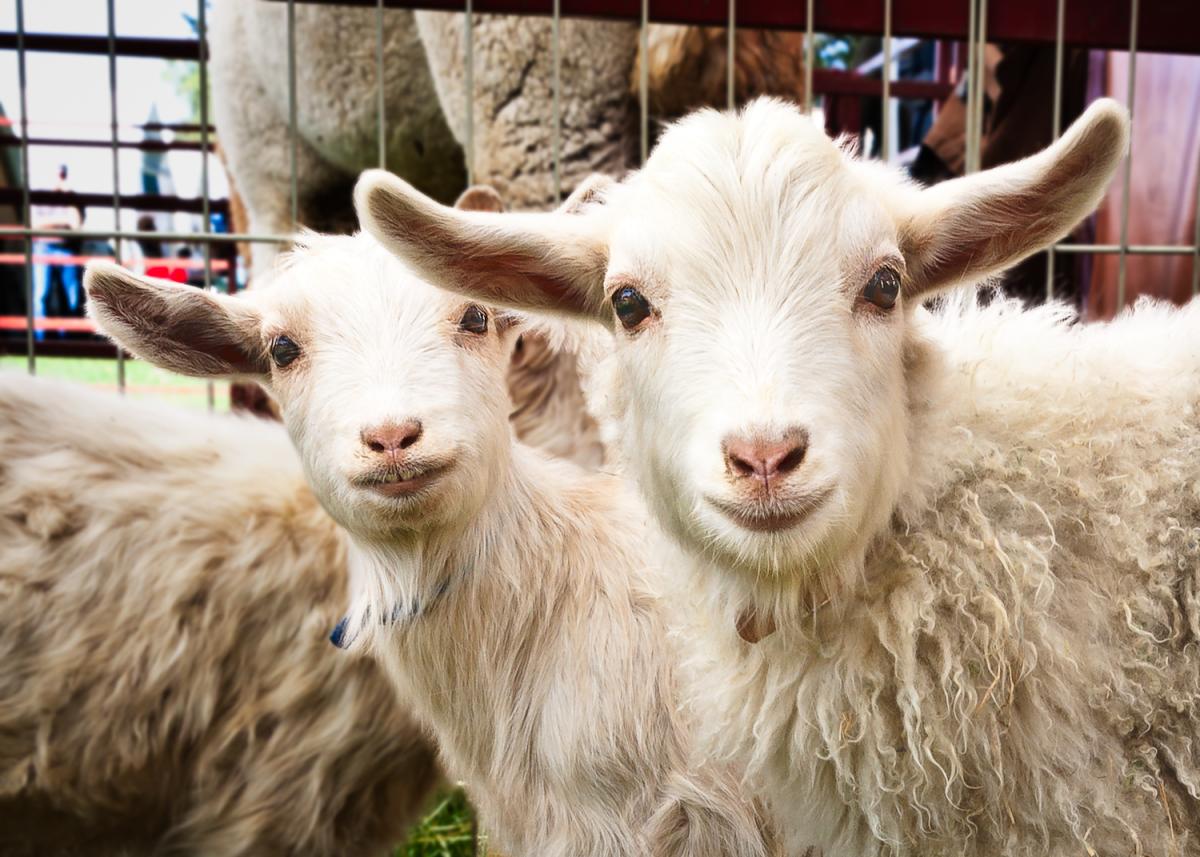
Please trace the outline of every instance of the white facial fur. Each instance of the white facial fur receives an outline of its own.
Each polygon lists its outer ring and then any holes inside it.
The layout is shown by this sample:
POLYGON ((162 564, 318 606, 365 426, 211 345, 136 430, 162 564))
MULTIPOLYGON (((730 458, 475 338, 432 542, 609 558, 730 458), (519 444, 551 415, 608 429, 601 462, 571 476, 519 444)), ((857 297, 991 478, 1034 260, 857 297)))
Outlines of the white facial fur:
POLYGON ((284 369, 273 366, 268 386, 281 405, 282 417, 304 461, 311 483, 336 519, 353 531, 435 525, 477 507, 508 442, 507 417, 509 408, 504 382, 509 344, 490 313, 486 334, 465 333, 457 327, 468 302, 427 285, 398 264, 386 265, 383 253, 370 238, 324 238, 296 258, 274 286, 250 294, 262 305, 264 341, 285 332, 301 345, 301 357, 284 369), (354 483, 382 466, 378 456, 364 445, 362 433, 376 427, 419 420, 422 432, 398 469, 401 474, 442 466, 450 467, 434 484, 411 497, 390 498, 354 483))
POLYGON ((888 264, 902 269, 896 226, 869 186, 820 130, 798 115, 788 128, 759 129, 751 112, 743 122, 715 113, 699 117, 714 151, 684 157, 676 146, 695 142, 686 124, 666 136, 639 179, 614 189, 608 202, 614 210, 639 213, 618 222, 611 236, 606 293, 626 284, 636 287, 652 304, 656 315, 631 334, 615 323, 615 351, 600 369, 617 450, 647 490, 661 520, 687 543, 756 574, 794 571, 857 538, 886 515, 905 469, 902 307, 884 313, 860 300, 862 288, 877 269, 888 264), (794 427, 809 437, 802 461, 765 500, 759 501, 731 474, 724 448, 726 438, 759 435, 776 438, 794 427), (784 514, 824 498, 795 526, 758 532, 732 519, 723 507, 784 514), (685 220, 669 215, 682 201, 695 215, 685 220))
POLYGON ((350 237, 312 237, 302 243, 271 282, 239 297, 211 299, 195 311, 205 327, 232 309, 244 317, 239 344, 251 358, 250 370, 207 372, 191 349, 212 348, 186 331, 174 342, 164 321, 174 303, 197 301, 198 290, 146 282, 112 266, 90 270, 88 281, 94 312, 105 328, 133 351, 159 363, 194 374, 251 374, 279 401, 283 420, 298 449, 314 491, 334 518, 361 538, 388 538, 469 516, 506 462, 508 402, 504 382, 512 335, 489 309, 486 334, 461 331, 458 324, 470 302, 427 285, 365 235, 350 237), (420 434, 395 455, 369 447, 374 432, 420 422, 420 434), (393 497, 363 482, 372 478, 406 479, 425 472, 434 474, 419 490, 393 497), (271 346, 282 335, 299 345, 299 357, 283 368, 270 359, 271 346))

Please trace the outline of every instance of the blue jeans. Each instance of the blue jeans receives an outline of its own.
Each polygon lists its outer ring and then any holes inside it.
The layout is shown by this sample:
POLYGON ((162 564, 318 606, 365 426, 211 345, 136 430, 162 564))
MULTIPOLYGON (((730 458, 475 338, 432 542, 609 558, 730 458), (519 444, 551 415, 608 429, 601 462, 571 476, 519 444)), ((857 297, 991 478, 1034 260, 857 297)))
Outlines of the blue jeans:
MULTIPOLYGON (((78 266, 73 264, 54 265, 35 262, 33 266, 33 315, 39 319, 48 316, 49 302, 56 275, 63 288, 67 311, 71 315, 78 314, 82 300, 82 289, 78 266)), ((71 250, 59 242, 34 242, 34 256, 61 256, 66 257, 72 255, 71 250)), ((42 332, 38 331, 38 339, 42 338, 42 332)))

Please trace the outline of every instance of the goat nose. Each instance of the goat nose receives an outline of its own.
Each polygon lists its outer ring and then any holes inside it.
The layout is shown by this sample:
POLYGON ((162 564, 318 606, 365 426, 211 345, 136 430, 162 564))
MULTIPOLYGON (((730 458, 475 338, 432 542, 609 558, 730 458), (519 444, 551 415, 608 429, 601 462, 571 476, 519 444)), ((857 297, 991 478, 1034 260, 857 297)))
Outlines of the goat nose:
POLYGON ((361 434, 362 443, 372 452, 379 454, 394 454, 400 451, 408 449, 420 439, 422 432, 422 423, 417 420, 408 420, 400 423, 390 422, 365 430, 361 434))
POLYGON ((727 469, 736 478, 754 478, 769 486, 771 481, 781 479, 798 468, 804 459, 808 444, 808 433, 803 429, 796 426, 773 438, 760 434, 741 436, 732 435, 726 438, 723 445, 727 469))

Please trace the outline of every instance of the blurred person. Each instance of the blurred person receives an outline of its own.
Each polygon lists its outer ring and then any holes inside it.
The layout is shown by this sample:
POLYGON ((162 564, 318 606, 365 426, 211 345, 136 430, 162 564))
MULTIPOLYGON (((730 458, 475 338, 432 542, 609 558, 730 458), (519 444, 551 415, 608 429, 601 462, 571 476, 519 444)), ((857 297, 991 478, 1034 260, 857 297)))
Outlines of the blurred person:
MULTIPOLYGON (((44 318, 50 315, 49 306, 53 297, 55 283, 61 285, 67 315, 78 315, 82 308, 82 285, 79 266, 66 261, 74 254, 69 240, 60 237, 47 237, 34 240, 32 312, 35 318, 44 318)), ((83 220, 83 209, 60 203, 34 206, 31 211, 31 227, 36 230, 80 230, 83 220)), ((59 165, 53 192, 65 194, 69 193, 67 165, 59 165)), ((38 331, 38 338, 42 338, 44 331, 38 331)))

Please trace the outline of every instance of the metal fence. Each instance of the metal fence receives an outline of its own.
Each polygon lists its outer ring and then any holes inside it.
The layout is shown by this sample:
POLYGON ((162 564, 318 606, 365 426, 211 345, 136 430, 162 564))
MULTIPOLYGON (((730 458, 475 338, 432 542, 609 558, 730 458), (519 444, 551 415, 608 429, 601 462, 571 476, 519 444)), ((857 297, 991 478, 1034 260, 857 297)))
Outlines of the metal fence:
MULTIPOLYGON (((199 39, 143 39, 118 36, 114 0, 107 0, 107 36, 55 36, 25 31, 25 0, 16 0, 16 32, 0 33, 0 49, 16 51, 20 98, 19 141, 24 182, 20 190, 21 225, 0 227, 0 238, 19 239, 23 246, 26 314, 24 348, 29 373, 37 372, 37 357, 54 350, 35 338, 33 266, 35 239, 97 238, 113 242, 119 260, 124 242, 146 239, 195 242, 203 247, 204 287, 212 288, 215 245, 233 251, 236 242, 288 243, 290 236, 277 234, 211 233, 210 213, 227 202, 208 198, 211 148, 208 95, 207 9, 204 0, 196 0, 199 39), (52 140, 29 138, 26 55, 39 49, 107 55, 112 130, 107 141, 73 141, 71 145, 107 145, 112 153, 114 230, 69 231, 31 228, 31 207, 43 194, 30 188, 29 148, 52 140), (117 122, 118 56, 149 56, 198 62, 200 86, 199 142, 175 141, 172 146, 199 148, 204 194, 198 202, 171 198, 158 203, 179 210, 198 210, 202 217, 202 232, 150 232, 120 229, 120 210, 154 202, 120 195, 119 149, 132 144, 119 139, 117 122)), ((984 110, 984 52, 989 40, 1038 41, 1055 46, 1055 73, 1052 138, 1061 131, 1064 50, 1070 44, 1128 51, 1128 108, 1133 115, 1139 50, 1200 54, 1200 4, 1185 0, 1097 0, 1030 0, 1001 3, 984 0, 868 0, 862 3, 803 0, 786 5, 757 0, 728 0, 727 4, 651 0, 466 0, 462 2, 404 2, 400 0, 340 0, 345 5, 375 7, 377 80, 384 81, 384 8, 429 8, 465 12, 464 43, 466 130, 464 144, 468 181, 475 181, 473 15, 483 13, 542 15, 551 17, 553 70, 550 141, 555 192, 561 196, 562 58, 558 27, 563 16, 587 16, 638 21, 643 57, 652 21, 727 27, 727 104, 733 107, 738 27, 791 29, 804 32, 803 83, 795 98, 808 108, 834 84, 817 69, 816 45, 819 32, 866 33, 881 37, 881 56, 860 68, 858 91, 877 93, 883 106, 880 133, 882 157, 889 158, 895 147, 894 99, 949 91, 896 79, 897 56, 920 39, 937 39, 964 54, 967 89, 966 172, 979 170, 984 110)), ((1119 178, 1123 188, 1118 244, 1060 244, 1049 251, 1045 294, 1051 297, 1056 254, 1116 254, 1119 258, 1117 303, 1125 304, 1127 257, 1138 254, 1170 254, 1193 257, 1192 293, 1200 289, 1200 192, 1195 199, 1196 233, 1190 245, 1138 245, 1129 242, 1131 153, 1119 178)), ((291 211, 294 222, 298 210, 296 62, 296 0, 268 0, 286 4, 287 57, 291 211)), ((648 63, 643 61, 637 83, 641 157, 646 158, 651 142, 648 63)), ((382 89, 377 93, 379 166, 386 167, 387 118, 382 89)), ((117 386, 125 388, 125 356, 117 349, 117 386)), ((81 204, 106 204, 94 195, 78 194, 81 204)), ((109 347, 96 345, 82 353, 101 354, 109 347)))

